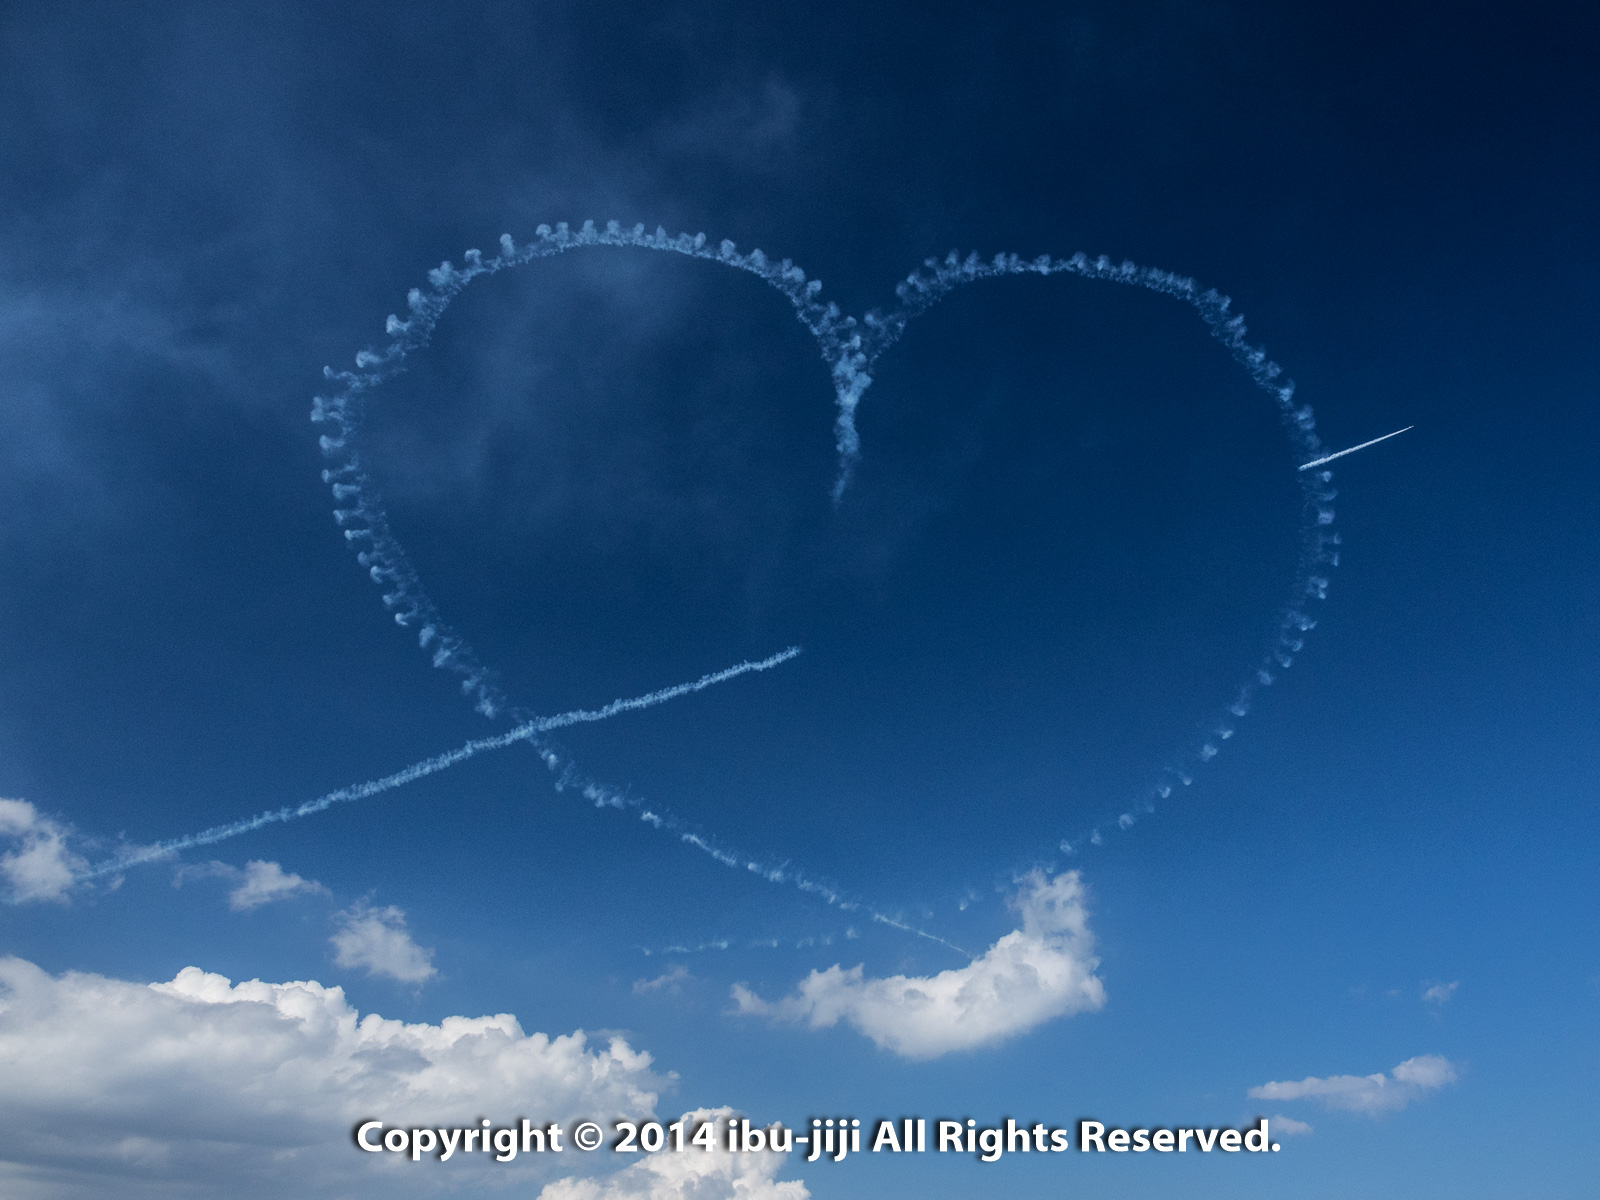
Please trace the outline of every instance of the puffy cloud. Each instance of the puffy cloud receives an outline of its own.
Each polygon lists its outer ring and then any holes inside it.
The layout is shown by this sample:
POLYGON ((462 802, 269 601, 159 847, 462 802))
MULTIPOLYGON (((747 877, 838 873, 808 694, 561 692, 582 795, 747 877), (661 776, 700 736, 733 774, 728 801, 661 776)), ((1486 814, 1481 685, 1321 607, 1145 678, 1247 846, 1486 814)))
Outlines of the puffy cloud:
MULTIPOLYGON (((717 1147, 709 1152, 653 1154, 604 1179, 562 1179, 547 1185, 538 1200, 715 1200, 724 1196, 741 1200, 809 1200, 810 1192, 801 1181, 776 1181, 773 1177, 783 1165, 786 1155, 769 1151, 749 1153, 727 1151, 719 1136, 717 1147)), ((697 1109, 685 1114, 685 1121, 728 1120, 734 1114, 730 1108, 697 1109)))
POLYGON ((328 890, 319 883, 285 871, 278 862, 251 860, 243 870, 214 859, 207 863, 181 866, 174 872, 173 885, 179 887, 194 879, 221 878, 235 885, 229 895, 229 906, 234 912, 246 911, 298 894, 328 894, 328 890))
POLYGON ((1387 1075, 1381 1072, 1366 1076, 1341 1075, 1324 1078, 1308 1077, 1298 1082, 1272 1082, 1249 1089, 1250 1098, 1281 1100, 1314 1099, 1331 1108, 1359 1112, 1372 1116, 1402 1108, 1425 1094, 1455 1082, 1458 1078, 1457 1068, 1446 1058, 1436 1055, 1421 1055, 1400 1063, 1387 1075))
POLYGON ((1273 1134, 1288 1136, 1308 1136, 1314 1132, 1312 1125, 1283 1115, 1278 1115, 1270 1118, 1270 1128, 1273 1134))
POLYGON ((1459 985, 1459 981, 1454 981, 1447 983, 1436 984, 1426 988, 1422 994, 1422 998, 1424 1002, 1441 1006, 1452 998, 1459 985))
POLYGON ((0 799, 0 838, 8 839, 15 844, 0 856, 0 872, 9 886, 9 900, 14 902, 43 901, 67 902, 67 892, 75 876, 87 866, 83 859, 67 849, 66 842, 68 832, 65 826, 40 814, 30 802, 13 799, 0 799))
POLYGON ((1093 974, 1097 967, 1079 872, 1072 871, 1050 878, 1035 870, 1008 903, 1021 917, 1021 928, 1008 933, 968 966, 925 977, 866 978, 862 966, 813 971, 790 996, 774 1003, 762 1000, 743 985, 734 985, 733 994, 739 1012, 807 1022, 813 1028, 825 1028, 844 1020, 881 1047, 907 1058, 920 1060, 1000 1042, 1054 1018, 1101 1008, 1105 1002, 1104 984, 1093 974))
POLYGON ((229 895, 230 908, 235 911, 245 911, 299 893, 326 893, 326 889, 314 881, 309 881, 295 873, 285 873, 278 862, 253 860, 246 864, 243 881, 229 895))
POLYGON ((633 994, 640 995, 655 991, 665 991, 675 994, 681 991, 683 984, 691 979, 692 975, 683 963, 673 965, 661 975, 650 979, 638 979, 632 986, 633 994))
POLYGON ((361 1154, 350 1141, 356 1123, 377 1117, 390 1125, 463 1126, 487 1115, 507 1126, 521 1117, 544 1123, 613 1114, 650 1115, 665 1080, 652 1072, 650 1057, 617 1038, 593 1047, 582 1031, 557 1037, 525 1032, 513 1015, 444 1017, 438 1024, 408 1024, 352 1009, 340 988, 312 982, 238 983, 188 966, 170 982, 148 985, 75 972, 53 977, 24 960, 0 957, 0 1061, 6 1064, 0 1095, 0 1194, 19 1200, 88 1200, 111 1194, 124 1197, 335 1195, 351 1198, 421 1196, 497 1184, 529 1186, 574 1163, 533 1153, 502 1164, 481 1153, 414 1163, 401 1154, 361 1154))
POLYGON ((402 982, 422 983, 437 973, 431 961, 433 950, 418 946, 407 930, 404 911, 394 905, 375 909, 364 902, 360 902, 337 915, 342 927, 330 939, 336 950, 336 962, 343 967, 363 967, 371 974, 391 977, 402 982))
POLYGON ((1455 1066, 1442 1056, 1434 1055, 1415 1056, 1396 1066, 1391 1073, 1393 1079, 1399 1083, 1423 1090, 1434 1090, 1457 1081, 1459 1076, 1455 1066))

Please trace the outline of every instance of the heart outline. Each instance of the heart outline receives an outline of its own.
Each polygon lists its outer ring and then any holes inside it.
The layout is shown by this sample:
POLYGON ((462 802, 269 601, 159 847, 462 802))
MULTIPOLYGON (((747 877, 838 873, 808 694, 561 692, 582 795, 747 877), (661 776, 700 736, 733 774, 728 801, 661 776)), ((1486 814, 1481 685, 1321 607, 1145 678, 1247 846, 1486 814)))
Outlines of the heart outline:
MULTIPOLYGON (((333 424, 336 433, 319 437, 320 450, 333 464, 321 473, 339 506, 333 511, 348 543, 365 543, 357 554, 399 626, 417 628, 419 647, 432 651, 433 666, 456 674, 462 691, 482 715, 528 721, 538 717, 510 702, 468 643, 442 619, 388 523, 382 498, 361 460, 358 442, 367 394, 397 372, 406 357, 425 347, 451 301, 474 279, 578 248, 610 247, 673 252, 751 272, 786 296, 819 345, 835 386, 835 440, 839 466, 832 495, 841 504, 862 449, 854 418, 878 358, 897 342, 910 321, 958 287, 983 279, 1029 274, 1063 274, 1145 288, 1189 304, 1257 386, 1273 397, 1290 440, 1305 460, 1323 453, 1310 406, 1294 403, 1295 385, 1263 351, 1247 342, 1245 323, 1226 296, 1175 273, 1078 253, 1067 259, 999 253, 986 262, 975 253, 928 259, 895 287, 898 306, 885 313, 873 308, 858 318, 819 298, 822 286, 787 258, 774 263, 759 248, 742 255, 729 239, 712 248, 705 234, 669 236, 660 225, 652 235, 611 220, 601 232, 590 219, 575 234, 566 222, 536 227, 536 240, 519 247, 508 234, 500 237, 501 254, 486 260, 479 250, 466 250, 460 269, 447 260, 428 273, 429 289, 408 291, 408 320, 392 314, 386 320, 387 347, 358 351, 355 372, 323 369, 340 390, 313 398, 312 422, 333 424)), ((1227 706, 1226 716, 1193 747, 1168 765, 1140 803, 1114 819, 1126 830, 1176 787, 1192 783, 1192 767, 1211 760, 1234 731, 1230 718, 1247 715, 1257 690, 1274 682, 1274 670, 1290 667, 1315 621, 1303 610, 1307 601, 1325 598, 1329 580, 1322 570, 1338 563, 1330 469, 1296 475, 1302 494, 1299 560, 1289 599, 1280 609, 1270 645, 1227 706)), ((1088 839, 1099 845, 1102 826, 1095 826, 1088 839)), ((1075 844, 1063 840, 1061 850, 1071 853, 1075 844)))

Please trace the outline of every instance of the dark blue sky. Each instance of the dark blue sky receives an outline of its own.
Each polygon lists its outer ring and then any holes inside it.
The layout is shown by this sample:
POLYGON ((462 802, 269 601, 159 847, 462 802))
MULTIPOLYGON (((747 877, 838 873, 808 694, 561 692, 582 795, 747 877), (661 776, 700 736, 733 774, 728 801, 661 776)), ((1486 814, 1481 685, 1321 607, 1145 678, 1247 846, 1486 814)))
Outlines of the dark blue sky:
MULTIPOLYGON (((1331 10, 1266 4, 1012 6, 412 5, 369 6, 8 5, 0 34, 0 795, 24 800, 84 860, 314 797, 495 731, 393 624, 333 522, 310 404, 438 262, 557 221, 644 222, 794 259, 848 313, 892 305, 894 283, 932 254, 1104 254, 1189 275, 1228 294, 1336 449, 1414 423, 1414 432, 1336 464, 1341 560, 1304 652, 1183 795, 1122 833, 1114 825, 1213 726, 1270 639, 1296 570, 1297 464, 1270 402, 1183 304, 1103 282, 1032 278, 975 283, 914 321, 861 401, 862 466, 837 510, 829 369, 783 297, 746 273, 639 249, 573 252, 472 284, 403 374, 373 394, 365 442, 394 527, 433 597, 518 702, 542 714, 602 704, 801 644, 799 660, 665 706, 558 735, 587 773, 769 862, 791 862, 868 906, 853 913, 720 865, 627 814, 595 810, 518 747, 399 790, 0 912, 0 949, 45 969, 162 982, 190 964, 233 978, 337 983, 356 1008, 411 1022, 512 1011, 529 1031, 619 1030, 679 1080, 657 1111, 726 1104, 794 1125, 828 1112, 1229 1124, 1281 1113, 1316 1127, 1262 1164, 1070 1161, 1105 1196, 1578 1196, 1591 1178, 1599 961, 1594 890, 1599 505, 1589 481, 1600 373, 1600 19, 1574 6, 1468 4, 1331 10), (861 916, 875 909, 981 954, 1019 924, 1003 899, 1080 868, 1105 1005, 916 1062, 857 1024, 822 1029, 730 1011, 735 982, 776 1003, 811 971, 863 963, 868 980, 962 969, 965 957, 861 916), (1269 1081, 1372 1075, 1424 1054, 1447 1058, 1458 1079, 1389 1110, 1247 1096, 1269 1081), (330 949, 329 935, 393 905, 436 972, 410 980, 330 949), (321 885, 239 913, 224 896, 255 860, 321 885), (1105 845, 1058 848, 1099 826, 1105 845)), ((800 1174, 814 1197, 1060 1193, 1057 1167, 863 1161, 800 1174)), ((174 1120, 172 1173, 123 1164, 124 1185, 217 1184, 174 1120)), ((25 1087, 8 1120, 72 1120, 80 1110, 25 1087)), ((368 1180, 307 1170, 262 1181, 357 1195, 368 1180)), ((13 1182, 71 1169, 0 1139, 13 1182)))

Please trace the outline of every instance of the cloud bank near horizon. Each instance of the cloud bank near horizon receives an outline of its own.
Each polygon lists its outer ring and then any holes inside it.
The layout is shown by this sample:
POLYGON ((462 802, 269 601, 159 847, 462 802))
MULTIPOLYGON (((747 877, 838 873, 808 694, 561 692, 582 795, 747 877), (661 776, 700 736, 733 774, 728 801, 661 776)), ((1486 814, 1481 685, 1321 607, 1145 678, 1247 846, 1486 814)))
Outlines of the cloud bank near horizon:
MULTIPOLYGON (((811 1194, 802 1181, 778 1181, 773 1177, 783 1168, 787 1155, 769 1150, 757 1152, 730 1152, 720 1143, 710 1152, 652 1154, 605 1178, 564 1178, 543 1188, 537 1200, 712 1200, 723 1196, 739 1200, 809 1200, 811 1194)), ((714 1109, 702 1108, 683 1114, 686 1125, 730 1119, 735 1110, 723 1107, 714 1109)))
MULTIPOLYGON (((617 1036, 598 1046, 581 1030, 559 1036, 526 1032, 513 1014, 444 1017, 437 1023, 408 1023, 354 1010, 341 989, 310 981, 233 983, 223 976, 187 966, 169 982, 146 984, 76 972, 53 976, 19 957, 0 958, 0 1060, 8 1065, 0 1096, 0 1191, 19 1200, 86 1200, 113 1192, 123 1196, 221 1195, 274 1198, 286 1192, 357 1197, 429 1196, 472 1187, 548 1182, 553 1165, 532 1154, 501 1165, 485 1154, 413 1164, 403 1155, 357 1153, 349 1138, 357 1121, 381 1117, 387 1124, 468 1125, 488 1113, 505 1123, 522 1116, 546 1122, 604 1113, 651 1114, 671 1077, 653 1071, 651 1057, 617 1036)), ((707 1188, 706 1197, 733 1194, 707 1188)))

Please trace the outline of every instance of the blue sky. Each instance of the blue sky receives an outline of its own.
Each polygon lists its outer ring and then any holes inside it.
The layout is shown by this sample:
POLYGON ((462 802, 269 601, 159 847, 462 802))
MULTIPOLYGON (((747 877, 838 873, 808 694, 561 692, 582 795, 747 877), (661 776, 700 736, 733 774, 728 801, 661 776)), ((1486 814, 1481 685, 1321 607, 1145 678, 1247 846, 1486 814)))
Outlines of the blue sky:
POLYGON ((1109 1197, 1582 1196, 1592 1184, 1600 959, 1593 894, 1598 506, 1587 480, 1596 427, 1596 22, 1553 5, 1344 11, 1250 4, 907 8, 824 5, 767 15, 719 4, 281 6, 268 14, 166 4, 8 7, 0 73, 0 637, 0 1179, 18 1196, 543 1194, 545 1198, 1052 1195, 1076 1185, 1109 1197), (922 1156, 565 1158, 399 1164, 351 1145, 358 1119, 444 1126, 722 1111, 801 1128, 821 1116, 1188 1128, 1274 1120, 1280 1154, 922 1156), (952 250, 1054 266, 956 286, 872 361, 844 492, 836 423, 850 330, 813 335, 782 288, 855 316, 896 310, 895 283, 952 250), (542 253, 466 286, 364 402, 357 495, 310 412, 371 349, 440 262, 501 254, 501 234, 542 253), (1171 272, 1227 295, 1332 450, 1416 425, 1309 480, 1277 404, 1183 299, 1061 268, 1077 251, 1171 272), (647 694, 794 647, 798 657, 644 709, 554 730, 363 799, 165 856, 158 843, 311 800, 542 717, 647 694), (549 255, 539 227, 588 221, 707 237, 705 256, 614 244, 549 255), (491 718, 417 634, 442 622, 490 673, 491 718), (402 628, 381 600, 400 570, 431 607, 402 628), (1315 620, 1288 669, 1274 663, 1288 610, 1315 620), (376 510, 404 555, 356 561, 376 510), (1338 533, 1337 564, 1302 557, 1317 533, 1338 533))

